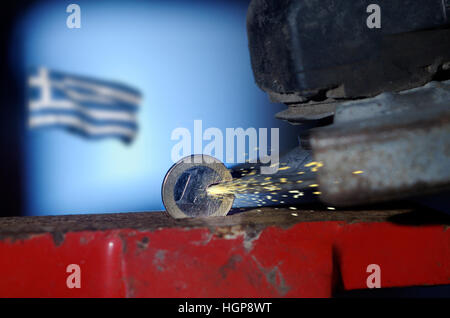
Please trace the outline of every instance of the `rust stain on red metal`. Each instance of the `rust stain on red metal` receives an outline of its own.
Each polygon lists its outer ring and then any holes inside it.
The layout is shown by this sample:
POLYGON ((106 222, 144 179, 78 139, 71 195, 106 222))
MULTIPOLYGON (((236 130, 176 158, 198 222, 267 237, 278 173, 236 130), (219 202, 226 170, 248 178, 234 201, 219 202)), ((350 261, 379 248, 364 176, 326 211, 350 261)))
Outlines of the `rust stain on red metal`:
POLYGON ((128 223, 126 227, 118 227, 117 222, 123 215, 109 215, 111 223, 99 216, 85 217, 91 230, 65 228, 67 217, 53 219, 54 229, 64 233, 64 240, 57 245, 52 234, 39 230, 39 225, 29 229, 20 224, 18 233, 14 229, 5 230, 8 220, 0 221, 0 254, 0 270, 5 274, 0 282, 0 297, 299 297, 330 297, 336 288, 353 289, 366 288, 367 265, 375 263, 382 268, 382 287, 443 284, 450 284, 450 233, 443 224, 405 225, 389 221, 411 212, 406 211, 364 212, 360 211, 336 212, 300 212, 298 217, 292 217, 289 211, 273 211, 267 209, 262 212, 249 212, 236 216, 197 220, 169 221, 164 228, 161 222, 165 217, 158 213, 130 214, 136 220, 128 223), (79 264, 81 269, 81 289, 69 289, 66 285, 67 274, 66 267, 70 264, 79 264), (92 230, 92 223, 98 221, 101 227, 92 230), (343 286, 335 285, 340 281, 343 286))

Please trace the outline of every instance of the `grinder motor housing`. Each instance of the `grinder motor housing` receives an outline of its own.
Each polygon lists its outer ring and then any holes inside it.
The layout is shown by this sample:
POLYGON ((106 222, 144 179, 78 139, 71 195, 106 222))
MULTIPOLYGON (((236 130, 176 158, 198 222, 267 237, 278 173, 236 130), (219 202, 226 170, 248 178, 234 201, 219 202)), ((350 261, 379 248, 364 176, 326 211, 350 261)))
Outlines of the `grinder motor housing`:
POLYGON ((338 206, 376 202, 447 190, 450 185, 450 45, 450 0, 415 1, 411 0, 380 0, 376 2, 380 16, 380 27, 370 28, 367 22, 373 1, 299 0, 253 0, 248 8, 247 27, 251 64, 257 85, 268 94, 272 101, 286 104, 289 108, 277 114, 278 118, 297 124, 314 121, 318 125, 331 124, 310 130, 307 135, 314 159, 324 163, 317 175, 321 191, 321 201, 338 206), (365 172, 357 175, 351 174, 355 169, 365 172))

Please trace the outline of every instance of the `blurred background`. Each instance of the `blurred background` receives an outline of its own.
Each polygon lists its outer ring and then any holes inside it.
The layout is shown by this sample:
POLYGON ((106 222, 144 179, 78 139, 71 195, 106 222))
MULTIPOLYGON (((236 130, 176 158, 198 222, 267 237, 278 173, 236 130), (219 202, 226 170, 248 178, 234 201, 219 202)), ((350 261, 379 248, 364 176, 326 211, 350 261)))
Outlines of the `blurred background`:
POLYGON ((285 107, 270 103, 267 96, 254 83, 247 43, 246 14, 249 1, 242 0, 140 1, 76 1, 81 8, 81 29, 68 29, 66 8, 71 1, 36 1, 21 1, 9 4, 2 14, 2 80, 3 100, 1 121, 2 131, 2 199, 6 208, 1 215, 41 215, 120 212, 162 210, 160 187, 165 174, 172 164, 171 151, 176 142, 171 140, 171 132, 178 127, 187 127, 192 133, 194 120, 202 119, 204 129, 217 126, 224 134, 226 128, 280 128, 280 153, 285 152, 297 144, 297 128, 274 118, 274 114, 285 107), (40 66, 71 74, 107 80, 119 81, 139 90, 143 97, 138 116, 139 129, 136 140, 128 145, 116 139, 90 140, 57 128, 27 130, 27 112, 26 80, 30 69, 40 66))

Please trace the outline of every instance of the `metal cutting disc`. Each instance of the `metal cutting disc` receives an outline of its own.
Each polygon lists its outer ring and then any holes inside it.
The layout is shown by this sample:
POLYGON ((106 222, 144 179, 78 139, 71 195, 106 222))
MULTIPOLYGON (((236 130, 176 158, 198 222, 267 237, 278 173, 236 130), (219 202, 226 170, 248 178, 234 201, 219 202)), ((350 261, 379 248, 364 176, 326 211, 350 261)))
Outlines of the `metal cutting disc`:
POLYGON ((213 184, 232 180, 231 174, 222 162, 210 156, 204 155, 194 155, 183 158, 170 168, 165 177, 162 186, 162 199, 167 212, 174 218, 225 216, 231 208, 234 200, 234 195, 229 195, 221 197, 215 197, 207 195, 206 188, 213 184))

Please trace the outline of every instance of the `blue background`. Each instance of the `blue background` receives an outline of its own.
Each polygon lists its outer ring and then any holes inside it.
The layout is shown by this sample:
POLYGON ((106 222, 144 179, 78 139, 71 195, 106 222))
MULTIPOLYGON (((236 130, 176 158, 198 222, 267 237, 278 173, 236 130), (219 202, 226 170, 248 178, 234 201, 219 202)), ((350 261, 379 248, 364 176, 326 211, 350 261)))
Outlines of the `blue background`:
POLYGON ((193 134, 193 120, 202 119, 204 129, 217 126, 225 135, 225 128, 280 127, 280 150, 286 151, 297 143, 295 128, 274 118, 275 113, 286 107, 270 103, 266 94, 256 86, 251 69, 246 32, 247 1, 77 1, 81 8, 81 29, 68 29, 66 7, 72 2, 58 1, 44 1, 31 7, 17 25, 14 41, 19 41, 22 50, 16 63, 23 75, 32 67, 45 66, 50 69, 102 79, 119 81, 139 89, 144 97, 138 117, 140 129, 136 140, 128 146, 115 139, 88 140, 60 129, 31 130, 26 133, 24 178, 27 215, 35 215, 163 210, 160 189, 163 177, 172 164, 170 151, 176 142, 170 139, 173 129, 186 126, 193 134))

